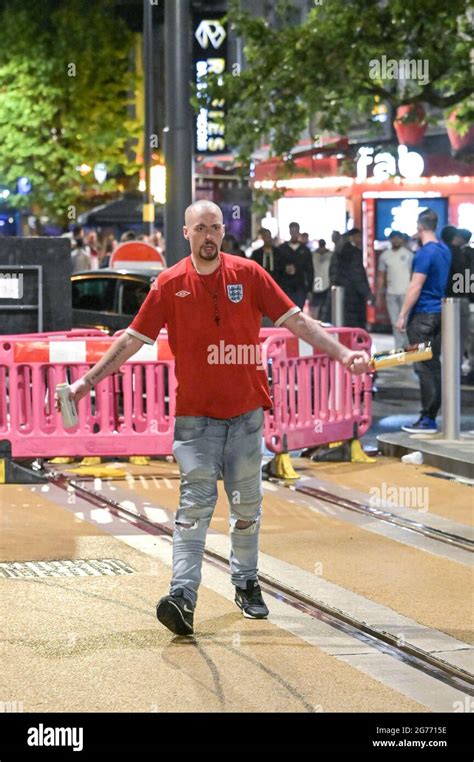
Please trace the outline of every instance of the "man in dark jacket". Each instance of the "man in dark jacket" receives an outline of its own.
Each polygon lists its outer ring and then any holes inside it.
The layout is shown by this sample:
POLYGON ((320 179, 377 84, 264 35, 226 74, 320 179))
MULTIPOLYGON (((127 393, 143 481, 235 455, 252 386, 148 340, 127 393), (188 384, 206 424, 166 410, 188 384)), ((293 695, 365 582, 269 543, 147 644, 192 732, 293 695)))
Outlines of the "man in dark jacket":
POLYGON ((344 326, 366 328, 366 302, 374 300, 363 263, 362 242, 361 231, 356 227, 346 233, 348 239, 344 244, 339 252, 335 252, 332 258, 329 272, 331 285, 344 286, 344 326))
POLYGON ((273 246, 273 239, 270 231, 265 228, 260 228, 259 233, 263 242, 262 246, 254 250, 252 254, 251 259, 255 261, 265 269, 280 286, 283 273, 282 262, 282 258, 277 246, 273 246))
POLYGON ((282 273, 280 285, 284 292, 303 310, 307 295, 312 295, 314 275, 312 256, 309 248, 299 241, 300 231, 300 226, 296 221, 289 224, 290 240, 282 244, 278 249, 282 262, 282 273))

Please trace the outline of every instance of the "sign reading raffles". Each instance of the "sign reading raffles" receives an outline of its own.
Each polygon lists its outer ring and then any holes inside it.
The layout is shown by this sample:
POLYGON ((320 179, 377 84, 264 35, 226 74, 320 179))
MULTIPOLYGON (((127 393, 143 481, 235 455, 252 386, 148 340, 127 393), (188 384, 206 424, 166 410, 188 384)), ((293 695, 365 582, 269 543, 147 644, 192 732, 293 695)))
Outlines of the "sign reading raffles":
MULTIPOLYGON (((205 18, 199 16, 194 25, 194 76, 198 93, 206 89, 204 79, 209 72, 220 76, 225 73, 227 62, 227 35, 225 27, 218 18, 208 14, 205 18)), ((200 108, 196 118, 195 139, 196 151, 200 153, 209 154, 221 153, 227 151, 224 121, 222 121, 225 116, 225 98, 217 98, 212 101, 210 108, 204 107, 200 108)))
POLYGON ((373 177, 381 181, 386 180, 397 174, 397 162, 398 164, 398 171, 401 176, 411 179, 420 177, 424 169, 424 161, 421 155, 414 151, 409 151, 405 145, 398 145, 397 150, 398 156, 396 157, 388 152, 384 152, 374 153, 374 147, 361 147, 358 152, 356 164, 357 170, 357 180, 362 182, 368 178, 368 168, 371 167, 373 177))

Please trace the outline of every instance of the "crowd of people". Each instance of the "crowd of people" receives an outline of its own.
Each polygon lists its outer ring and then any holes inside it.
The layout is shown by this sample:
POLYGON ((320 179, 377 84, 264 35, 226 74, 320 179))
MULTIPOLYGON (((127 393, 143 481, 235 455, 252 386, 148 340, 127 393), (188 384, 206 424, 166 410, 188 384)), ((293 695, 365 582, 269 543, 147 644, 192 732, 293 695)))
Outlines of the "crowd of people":
POLYGON ((138 234, 131 230, 123 232, 118 241, 112 233, 101 237, 93 230, 86 233, 82 226, 76 225, 70 233, 71 243, 72 273, 87 270, 92 270, 109 267, 110 259, 119 244, 135 240, 149 243, 164 254, 165 250, 165 242, 161 232, 155 231, 152 235, 138 234))
POLYGON ((288 296, 302 309, 308 299, 311 316, 324 322, 330 322, 330 290, 332 285, 345 286, 344 311, 345 325, 355 327, 366 327, 366 303, 374 300, 363 263, 361 231, 354 227, 343 235, 335 230, 332 235, 332 249, 328 248, 325 238, 312 243, 307 232, 300 233, 300 224, 292 221, 289 226, 290 237, 288 241, 278 242, 273 239, 269 230, 262 228, 258 231, 262 243, 253 250, 251 257, 264 267, 288 296))

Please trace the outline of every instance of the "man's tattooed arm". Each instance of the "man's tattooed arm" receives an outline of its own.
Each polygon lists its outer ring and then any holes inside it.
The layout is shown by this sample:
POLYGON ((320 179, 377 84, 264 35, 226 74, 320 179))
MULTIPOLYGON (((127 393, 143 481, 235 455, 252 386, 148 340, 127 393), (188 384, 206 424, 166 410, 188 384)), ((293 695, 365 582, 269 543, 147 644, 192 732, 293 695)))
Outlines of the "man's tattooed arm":
POLYGON ((105 354, 87 373, 83 379, 91 389, 104 378, 115 372, 134 354, 143 346, 143 341, 124 332, 114 343, 105 354))

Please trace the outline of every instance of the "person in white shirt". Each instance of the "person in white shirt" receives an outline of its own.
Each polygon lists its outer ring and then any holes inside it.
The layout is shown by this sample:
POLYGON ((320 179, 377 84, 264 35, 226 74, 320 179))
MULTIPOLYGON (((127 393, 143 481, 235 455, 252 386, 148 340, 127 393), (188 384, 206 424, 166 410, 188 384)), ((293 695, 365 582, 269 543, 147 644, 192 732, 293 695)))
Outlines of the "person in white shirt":
POLYGON ((330 285, 329 269, 333 252, 326 247, 326 240, 320 239, 318 243, 318 248, 312 253, 314 273, 313 292, 310 307, 311 316, 316 319, 326 322, 330 320, 330 285))
POLYGON ((72 274, 83 270, 89 270, 93 269, 92 264, 91 257, 84 248, 80 247, 75 247, 72 251, 71 255, 72 265, 72 274))
POLYGON ((90 269, 94 270, 99 269, 98 244, 98 240, 96 231, 90 231, 87 235, 85 248, 90 257, 91 261, 91 267, 90 269))
POLYGON ((382 295, 385 289, 386 304, 390 319, 396 348, 404 347, 407 343, 406 332, 401 332, 395 327, 410 282, 413 254, 404 244, 403 235, 397 231, 392 231, 389 236, 390 247, 381 254, 378 264, 377 287, 377 295, 378 307, 382 305, 383 299, 382 295))
POLYGON ((88 270, 92 269, 91 257, 84 243, 83 230, 81 226, 75 226, 72 233, 73 237, 71 243, 72 246, 71 250, 72 274, 82 270, 88 270))

